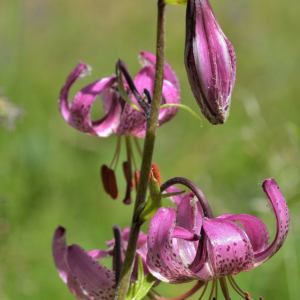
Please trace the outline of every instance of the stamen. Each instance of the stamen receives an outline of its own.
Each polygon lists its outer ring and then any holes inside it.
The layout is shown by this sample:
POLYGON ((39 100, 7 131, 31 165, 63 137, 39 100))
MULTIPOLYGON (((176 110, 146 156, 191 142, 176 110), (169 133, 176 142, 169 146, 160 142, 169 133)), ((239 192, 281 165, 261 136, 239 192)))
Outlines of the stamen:
POLYGON ((114 252, 113 259, 113 268, 115 272, 116 285, 118 284, 121 272, 122 263, 121 260, 121 247, 122 239, 120 227, 118 225, 114 225, 113 227, 113 231, 115 240, 114 252))
POLYGON ((106 193, 110 194, 108 184, 108 172, 109 168, 106 165, 102 165, 101 168, 100 173, 102 181, 103 187, 106 193))
POLYGON ((140 176, 140 170, 136 169, 138 170, 135 170, 135 187, 137 191, 137 189, 140 176))
POLYGON ((232 287, 236 292, 237 293, 243 298, 246 299, 244 291, 242 290, 241 289, 234 280, 231 275, 227 276, 228 279, 230 284, 231 284, 232 287))
POLYGON ((218 296, 218 280, 216 280, 215 293, 215 298, 213 299, 217 300, 218 296))
POLYGON ((228 288, 227 284, 226 279, 225 277, 221 277, 219 280, 221 288, 223 295, 226 300, 231 300, 229 295, 228 288))
POLYGON ((118 136, 117 147, 113 157, 112 161, 110 165, 110 168, 112 168, 114 161, 116 158, 116 162, 114 168, 113 166, 114 171, 118 163, 120 151, 121 143, 121 138, 122 137, 118 136))
POLYGON ((101 177, 103 186, 106 193, 110 195, 113 199, 117 199, 119 195, 116 181, 115 172, 111 169, 106 166, 107 165, 102 165, 101 170, 101 177))
POLYGON ((123 162, 123 170, 127 185, 126 190, 126 192, 124 200, 123 199, 124 204, 130 204, 132 202, 131 197, 132 184, 132 180, 128 164, 128 162, 123 162))
POLYGON ((126 145, 127 155, 127 162, 124 162, 123 165, 123 169, 125 177, 127 184, 126 192, 124 200, 123 199, 124 204, 128 204, 132 203, 131 196, 130 194, 133 186, 132 185, 132 173, 131 166, 132 150, 131 145, 130 136, 125 136, 126 145))
POLYGON ((150 179, 151 177, 151 170, 153 174, 156 180, 158 181, 158 182, 160 186, 162 182, 161 180, 161 176, 159 168, 157 164, 153 162, 151 164, 151 169, 149 176, 150 179))
POLYGON ((111 169, 109 169, 108 172, 108 185, 109 193, 113 199, 117 199, 119 195, 119 194, 116 181, 115 172, 111 169))
POLYGON ((209 296, 208 300, 212 300, 211 299, 213 295, 214 290, 216 282, 216 279, 213 279, 212 287, 211 292, 209 296))
POLYGON ((200 235, 203 239, 203 242, 198 244, 198 246, 195 258, 194 259, 194 260, 189 267, 194 273, 196 273, 200 270, 203 265, 204 261, 205 261, 207 252, 207 248, 202 245, 206 245, 207 236, 204 231, 203 226, 200 233, 200 235))
POLYGON ((206 282, 205 285, 204 289, 201 295, 200 294, 200 298, 197 300, 201 300, 205 293, 208 286, 208 283, 210 282, 206 282))
POLYGON ((143 154, 139 144, 138 141, 137 137, 134 136, 133 138, 138 151, 141 157, 142 157, 143 154))
MULTIPOLYGON (((184 294, 180 296, 172 298, 166 298, 160 295, 153 289, 152 291, 153 292, 157 294, 158 295, 153 295, 151 292, 151 294, 150 298, 158 300, 183 300, 189 297, 195 293, 197 291, 205 284, 206 288, 208 284, 203 281, 198 281, 194 287, 191 290, 184 294)), ((148 294, 149 296, 149 293, 148 294)))

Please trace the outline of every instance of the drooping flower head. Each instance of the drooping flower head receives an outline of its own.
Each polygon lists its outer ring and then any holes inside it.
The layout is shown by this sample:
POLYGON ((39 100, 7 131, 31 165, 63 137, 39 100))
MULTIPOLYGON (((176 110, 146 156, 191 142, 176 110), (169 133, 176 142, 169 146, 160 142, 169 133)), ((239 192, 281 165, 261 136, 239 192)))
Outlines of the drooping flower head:
MULTIPOLYGON (((115 75, 98 80, 83 88, 76 94, 72 103, 70 103, 68 97, 70 88, 77 79, 84 76, 90 72, 90 68, 81 61, 67 78, 66 82, 61 91, 59 99, 59 107, 62 115, 66 122, 76 129, 85 133, 101 137, 107 137, 113 133, 119 137, 124 135, 126 139, 127 160, 123 165, 124 173, 127 183, 128 189, 132 189, 132 170, 131 165, 133 152, 131 148, 130 135, 134 137, 136 146, 139 144, 135 137, 144 138, 146 130, 146 121, 145 112, 136 99, 125 79, 123 81, 128 97, 133 105, 131 105, 122 98, 118 89, 117 78, 115 75), (94 103, 99 95, 102 103, 105 116, 97 120, 91 120, 91 110, 94 103)), ((138 73, 133 81, 135 88, 139 94, 143 94, 145 90, 149 92, 149 98, 153 96, 156 60, 156 56, 150 53, 144 51, 140 53, 140 61, 143 67, 138 73)), ((175 73, 167 62, 165 62, 165 73, 164 77, 161 104, 176 104, 180 103, 180 94, 179 83, 175 73)), ((111 195, 113 199, 117 198, 119 194, 117 188, 116 181, 113 169, 116 167, 120 150, 120 137, 119 139, 117 149, 110 167, 104 167, 101 171, 105 191, 111 195)), ((171 120, 177 113, 179 107, 165 107, 160 109, 158 121, 159 126, 171 120)), ((130 195, 126 192, 124 203, 131 203, 130 195)))
MULTIPOLYGON (((55 230, 52 245, 53 256, 56 268, 61 278, 67 285, 73 296, 83 300, 109 300, 114 298, 114 296, 116 285, 116 273, 115 271, 116 265, 113 261, 113 270, 108 269, 97 260, 112 256, 115 262, 115 238, 107 243, 109 248, 106 250, 94 250, 87 252, 78 245, 67 246, 66 241, 66 230, 60 226, 55 230)), ((137 246, 136 259, 140 255, 143 263, 144 274, 148 274, 149 272, 146 265, 146 255, 147 253, 146 234, 140 233, 137 246)), ((126 228, 121 231, 120 237, 121 253, 121 262, 123 263, 128 241, 130 228, 126 228)), ((137 263, 133 269, 132 281, 136 280, 137 272, 137 263)))
MULTIPOLYGON (((286 202, 274 179, 268 179, 263 182, 263 189, 269 199, 275 214, 277 223, 277 231, 274 240, 270 245, 268 230, 262 221, 253 216, 245 214, 224 214, 214 219, 203 193, 196 187, 192 186, 192 191, 184 197, 178 206, 177 215, 174 208, 160 208, 151 220, 149 227, 147 264, 150 272, 159 280, 170 283, 180 283, 198 280, 207 286, 208 281, 213 280, 215 287, 219 279, 225 300, 230 300, 225 277, 244 299, 250 299, 249 294, 242 291, 233 280, 232 276, 242 272, 252 270, 273 256, 280 248, 284 242, 289 228, 289 214, 286 202), (235 223, 240 222, 244 230, 235 223)), ((163 184, 162 190, 175 183, 185 183, 176 178, 163 184)))
POLYGON ((189 81, 193 94, 205 117, 213 124, 223 124, 226 120, 229 114, 230 103, 236 75, 236 61, 234 48, 224 34, 220 27, 208 0, 188 0, 186 18, 185 65, 189 81))

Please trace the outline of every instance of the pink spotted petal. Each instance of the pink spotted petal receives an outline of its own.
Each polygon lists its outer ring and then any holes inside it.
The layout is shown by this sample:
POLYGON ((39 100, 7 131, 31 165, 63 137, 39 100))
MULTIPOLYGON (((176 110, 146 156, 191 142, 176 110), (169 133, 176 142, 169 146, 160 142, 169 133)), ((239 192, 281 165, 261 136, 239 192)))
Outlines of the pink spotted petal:
POLYGON ((66 81, 66 82, 61 91, 59 99, 59 108, 62 115, 66 122, 69 122, 70 116, 70 105, 68 100, 69 90, 72 85, 77 79, 86 75, 89 71, 89 67, 80 61, 79 63, 75 69, 71 72, 66 81))
MULTIPOLYGON (((164 80, 163 83, 162 100, 161 104, 179 104, 180 102, 180 95, 178 91, 175 86, 168 81, 164 80)), ((177 113, 179 108, 177 107, 167 107, 165 108, 161 108, 159 114, 159 125, 161 125, 171 120, 177 113)))
POLYGON ((107 258, 112 256, 112 250, 99 250, 95 249, 97 250, 92 250, 87 253, 92 257, 92 258, 97 259, 107 258))
POLYGON ((104 90, 108 90, 115 81, 115 76, 113 76, 108 78, 104 78, 91 84, 87 86, 77 93, 72 104, 71 108, 70 125, 79 130, 83 132, 102 137, 106 137, 113 133, 116 129, 120 122, 121 106, 119 102, 118 94, 114 93, 111 99, 110 104, 105 103, 105 109, 107 110, 107 114, 101 119, 97 121, 91 121, 91 109, 93 104, 96 99, 104 90))
POLYGON ((108 269, 96 260, 91 257, 82 248, 77 245, 73 245, 68 247, 66 259, 70 270, 89 297, 93 297, 94 300, 109 300, 114 298, 115 284, 115 272, 108 269))
POLYGON ((66 250, 67 252, 66 235, 66 229, 60 226, 55 230, 52 245, 53 258, 54 258, 55 265, 59 274, 59 275, 66 284, 69 271, 68 267, 65 260, 66 250))
POLYGON ((277 229, 275 238, 271 245, 266 249, 260 253, 255 254, 255 268, 261 264, 273 256, 280 248, 284 242, 286 238, 289 228, 289 213, 287 205, 285 200, 276 182, 273 178, 264 180, 262 185, 263 189, 270 201, 276 217, 277 225, 277 229))
POLYGON ((235 223, 221 219, 210 219, 204 218, 203 223, 203 228, 208 237, 208 256, 214 271, 214 277, 217 278, 233 274, 234 275, 239 273, 239 272, 251 270, 253 267, 253 250, 249 239, 244 231, 235 223))
MULTIPOLYGON (((179 81, 175 73, 172 69, 170 65, 166 62, 165 61, 164 74, 164 79, 169 81, 170 82, 175 86, 178 92, 180 92, 180 88, 179 81)), ((142 51, 140 53, 140 58, 143 66, 148 65, 152 65, 154 68, 156 64, 156 56, 153 54, 148 52, 142 51)))
POLYGON ((269 243, 269 236, 267 228, 261 220, 253 216, 245 214, 240 214, 236 215, 226 215, 226 217, 222 216, 217 217, 222 218, 228 221, 236 222, 240 222, 244 228, 253 248, 254 254, 259 253, 263 251, 268 247, 269 243))
POLYGON ((82 290, 77 280, 70 271, 66 262, 66 254, 67 250, 66 237, 66 230, 62 227, 59 226, 55 231, 53 239, 52 248, 54 260, 56 267, 61 278, 66 283, 70 290, 73 295, 78 298, 83 300, 87 300, 92 299, 85 295, 82 290))
POLYGON ((173 241, 173 231, 175 226, 176 216, 176 211, 170 207, 168 208, 160 208, 151 220, 149 225, 148 238, 148 247, 147 264, 150 272, 157 278, 162 281, 170 283, 179 283, 188 282, 194 279, 196 279, 193 272, 185 265, 174 249, 173 241))
MULTIPOLYGON (((178 207, 177 214, 177 225, 187 230, 187 231, 200 236, 201 226, 202 228, 203 211, 201 206, 199 202, 195 196, 191 191, 190 193, 186 194, 180 203, 178 207)), ((181 258, 186 265, 188 265, 192 263, 196 255, 198 244, 198 242, 191 242, 181 239, 177 240, 179 253, 181 258)))

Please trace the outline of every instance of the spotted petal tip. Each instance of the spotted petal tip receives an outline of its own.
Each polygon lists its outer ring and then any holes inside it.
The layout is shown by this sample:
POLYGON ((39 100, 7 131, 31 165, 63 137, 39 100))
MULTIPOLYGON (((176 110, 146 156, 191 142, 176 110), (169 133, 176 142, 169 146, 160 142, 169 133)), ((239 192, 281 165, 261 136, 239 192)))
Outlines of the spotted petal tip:
POLYGON ((289 228, 289 224, 290 220, 288 207, 286 202, 276 182, 272 177, 263 181, 262 187, 267 196, 270 201, 275 214, 277 225, 277 229, 275 237, 272 243, 268 248, 261 252, 255 255, 255 268, 271 257, 278 251, 283 244, 287 236, 289 228))

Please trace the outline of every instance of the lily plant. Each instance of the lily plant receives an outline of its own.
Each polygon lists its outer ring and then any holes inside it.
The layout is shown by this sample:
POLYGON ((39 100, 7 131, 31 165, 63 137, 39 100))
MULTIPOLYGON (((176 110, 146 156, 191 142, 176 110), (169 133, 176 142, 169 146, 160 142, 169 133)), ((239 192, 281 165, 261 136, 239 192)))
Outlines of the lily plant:
POLYGON ((66 230, 61 226, 55 230, 52 246, 54 261, 59 274, 75 297, 85 300, 141 300, 147 295, 153 300, 167 300, 155 291, 155 286, 161 282, 176 284, 197 280, 196 284, 189 292, 171 299, 182 300, 204 287, 199 299, 203 297, 210 281, 212 285, 208 300, 217 299, 219 284, 225 300, 230 300, 228 284, 244 299, 249 300, 251 295, 239 287, 232 277, 239 273, 252 270, 271 258, 283 245, 289 229, 289 211, 285 200, 274 178, 264 180, 262 186, 269 200, 276 217, 276 236, 270 244, 268 231, 263 222, 254 216, 243 214, 224 214, 215 218, 203 193, 196 185, 187 179, 180 177, 172 178, 161 184, 161 176, 157 165, 152 161, 157 131, 157 127, 173 119, 180 107, 186 109, 199 119, 195 112, 180 103, 180 88, 177 76, 165 59, 165 21, 167 4, 186 5, 186 33, 184 59, 187 75, 192 92, 204 116, 213 124, 222 124, 228 119, 236 73, 236 58, 234 48, 223 32, 208 0, 158 0, 156 54, 142 51, 139 56, 142 67, 133 80, 124 61, 117 60, 115 74, 96 81, 81 89, 75 96, 72 102, 69 101, 69 91, 76 80, 90 73, 90 67, 81 61, 69 75, 61 90, 59 98, 59 109, 65 121, 79 131, 99 137, 107 137, 114 134, 118 137, 117 148, 110 165, 103 164, 100 171, 102 181, 105 192, 115 199, 119 196, 115 172, 118 163, 121 145, 121 136, 125 136, 127 160, 123 162, 123 170, 127 186, 123 203, 132 203, 131 190, 136 187, 136 197, 131 220, 131 226, 122 230, 117 225, 113 227, 114 239, 107 242, 108 250, 94 250, 87 252, 77 245, 68 246, 66 242, 66 230), (101 100, 104 116, 95 121, 91 117, 91 108, 99 96, 101 100), (141 167, 137 168, 133 155, 131 136, 141 156, 141 167), (108 269, 97 260, 107 257, 113 257, 113 269, 108 269), (170 197, 178 211, 171 207, 164 208, 162 199, 170 197), (174 185, 183 184, 192 191, 185 195, 174 185), (141 226, 150 219, 148 234, 141 233, 141 226), (140 148, 137 138, 145 139, 143 149, 140 148))

